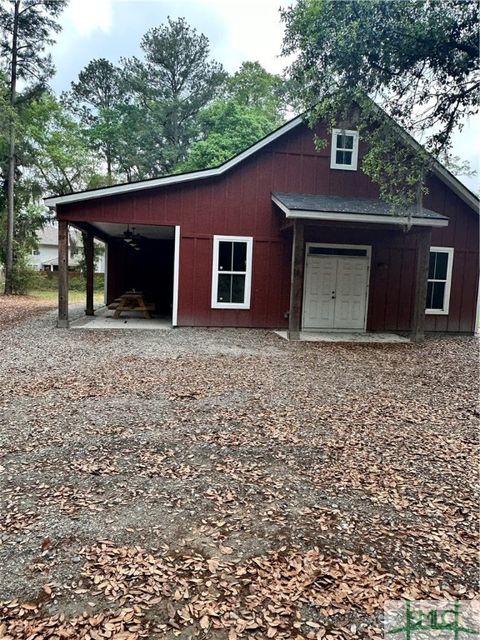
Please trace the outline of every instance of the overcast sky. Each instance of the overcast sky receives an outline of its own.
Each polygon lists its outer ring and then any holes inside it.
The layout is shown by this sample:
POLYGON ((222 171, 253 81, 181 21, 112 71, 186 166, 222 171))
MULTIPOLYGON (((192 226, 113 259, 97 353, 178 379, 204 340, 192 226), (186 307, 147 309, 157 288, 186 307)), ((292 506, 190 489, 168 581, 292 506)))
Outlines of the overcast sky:
MULTIPOLYGON (((210 40, 212 57, 222 63, 228 72, 234 72, 244 60, 259 61, 268 71, 280 73, 286 67, 286 60, 280 57, 283 30, 278 7, 291 5, 294 0, 71 0, 61 19, 62 30, 52 51, 57 72, 52 84, 57 93, 69 88, 70 82, 77 78, 79 71, 86 66, 91 59, 103 57, 115 62, 120 58, 140 54, 139 42, 147 30, 164 22, 169 17, 185 17, 188 23, 207 36, 210 40)), ((480 163, 480 118, 466 124, 464 131, 455 135, 453 152, 463 160, 468 160, 478 171, 480 163)), ((480 187, 480 179, 478 175, 474 178, 460 178, 471 188, 478 191, 480 187)))

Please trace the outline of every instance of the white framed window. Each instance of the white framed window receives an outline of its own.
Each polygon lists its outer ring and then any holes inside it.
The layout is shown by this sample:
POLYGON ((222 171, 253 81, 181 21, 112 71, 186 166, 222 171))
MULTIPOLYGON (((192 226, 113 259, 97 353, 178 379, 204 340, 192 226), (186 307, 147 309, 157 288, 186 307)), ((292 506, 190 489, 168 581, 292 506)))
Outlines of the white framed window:
POLYGON ((454 249, 443 247, 430 247, 430 253, 427 292, 426 313, 430 314, 447 315, 449 311, 449 304, 453 264, 454 249))
POLYGON ((211 304, 212 308, 227 309, 249 309, 251 294, 252 258, 253 238, 240 236, 214 236, 213 241, 212 297, 211 304))
POLYGON ((357 170, 358 158, 358 151, 359 135, 358 131, 341 129, 332 129, 331 154, 331 162, 330 167, 334 169, 357 170))

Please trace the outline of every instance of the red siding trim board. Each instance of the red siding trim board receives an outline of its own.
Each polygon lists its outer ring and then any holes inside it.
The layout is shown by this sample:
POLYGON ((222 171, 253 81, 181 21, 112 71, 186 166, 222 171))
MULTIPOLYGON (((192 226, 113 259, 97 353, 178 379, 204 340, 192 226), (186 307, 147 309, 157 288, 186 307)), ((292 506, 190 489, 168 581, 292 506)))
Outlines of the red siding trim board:
MULTIPOLYGON (((282 229, 285 223, 284 216, 271 201, 271 192, 277 191, 377 198, 379 189, 360 171, 330 170, 330 148, 315 150, 312 133, 306 126, 299 126, 232 169, 223 176, 58 206, 57 218, 79 223, 104 222, 181 226, 178 324, 186 326, 287 327, 290 285, 291 232, 282 229), (254 237, 251 309, 247 310, 211 309, 212 253, 214 235, 238 235, 254 237)), ((411 327, 415 281, 416 235, 415 227, 408 232, 379 225, 352 226, 348 224, 312 223, 308 221, 305 241, 373 245, 367 330, 408 331, 411 327)), ((437 177, 432 177, 428 184, 429 192, 425 199, 425 206, 449 217, 449 227, 432 230, 432 246, 454 247, 454 260, 449 314, 445 316, 427 315, 425 328, 431 331, 474 332, 479 274, 479 217, 437 177)), ((108 277, 119 282, 114 250, 109 257, 108 277)))

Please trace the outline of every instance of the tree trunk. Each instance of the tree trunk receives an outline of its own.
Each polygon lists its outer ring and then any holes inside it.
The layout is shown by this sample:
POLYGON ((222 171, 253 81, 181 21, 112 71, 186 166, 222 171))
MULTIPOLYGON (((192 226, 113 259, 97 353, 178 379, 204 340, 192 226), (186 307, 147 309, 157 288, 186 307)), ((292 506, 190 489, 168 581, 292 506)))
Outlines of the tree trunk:
POLYGON ((107 150, 106 156, 107 166, 107 177, 108 185, 112 185, 112 162, 110 150, 107 150))
POLYGON ((12 36, 12 49, 11 68, 10 91, 10 104, 12 108, 10 128, 9 129, 9 149, 7 201, 7 222, 5 278, 5 294, 9 295, 13 293, 13 271, 14 257, 13 253, 14 239, 15 207, 14 193, 15 191, 15 166, 16 168, 15 155, 16 151, 15 138, 16 133, 14 119, 14 109, 16 101, 17 54, 18 28, 18 21, 20 0, 15 0, 12 36))

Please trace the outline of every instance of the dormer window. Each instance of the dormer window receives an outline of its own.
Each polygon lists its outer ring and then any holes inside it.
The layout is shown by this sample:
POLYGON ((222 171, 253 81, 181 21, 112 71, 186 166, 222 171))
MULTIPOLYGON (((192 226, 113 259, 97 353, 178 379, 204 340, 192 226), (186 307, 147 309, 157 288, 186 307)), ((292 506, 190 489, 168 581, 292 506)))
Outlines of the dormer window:
POLYGON ((331 169, 356 170, 358 161, 358 144, 359 136, 358 131, 339 129, 332 129, 331 157, 331 169))

